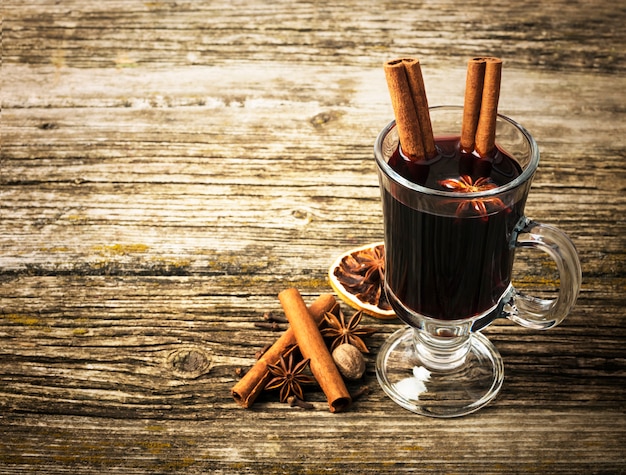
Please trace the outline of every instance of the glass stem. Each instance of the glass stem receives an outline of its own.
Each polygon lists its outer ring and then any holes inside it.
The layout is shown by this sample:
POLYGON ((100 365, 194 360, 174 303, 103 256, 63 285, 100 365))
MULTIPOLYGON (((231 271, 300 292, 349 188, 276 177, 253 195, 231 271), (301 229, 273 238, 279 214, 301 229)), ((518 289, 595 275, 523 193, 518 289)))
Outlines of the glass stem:
POLYGON ((471 348, 471 338, 469 333, 453 336, 436 336, 425 331, 414 328, 414 340, 416 351, 424 365, 427 369, 442 372, 440 371, 452 370, 464 364, 466 358, 471 348))

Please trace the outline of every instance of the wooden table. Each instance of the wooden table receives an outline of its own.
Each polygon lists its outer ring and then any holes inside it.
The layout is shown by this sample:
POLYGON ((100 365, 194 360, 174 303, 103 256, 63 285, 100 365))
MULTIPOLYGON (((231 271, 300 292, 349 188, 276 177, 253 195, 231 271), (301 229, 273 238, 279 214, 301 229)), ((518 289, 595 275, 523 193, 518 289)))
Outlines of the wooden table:
MULTIPOLYGON (((626 10, 612 2, 543 2, 526 6, 507 0, 454 2, 297 1, 174 1, 4 0, 2 26, 0 204, 0 473, 362 473, 415 471, 421 473, 626 473, 626 200, 625 195, 626 119, 626 10), (430 104, 462 104, 467 58, 488 53, 505 59, 500 110, 526 126, 540 143, 542 159, 527 206, 527 215, 565 230, 577 245, 583 266, 583 286, 577 306, 562 325, 548 332, 531 331, 499 319, 484 332, 503 354, 506 376, 502 391, 492 405, 470 416, 445 421, 417 416, 395 405, 379 388, 374 372, 375 351, 401 323, 366 319, 379 332, 367 341, 372 350, 364 380, 348 387, 369 386, 371 391, 344 413, 330 414, 321 391, 307 393, 315 409, 292 408, 268 392, 249 411, 238 406, 230 395, 237 369, 252 366, 257 351, 281 334, 255 326, 266 312, 282 313, 276 294, 289 287, 298 287, 308 304, 330 288, 325 275, 332 260, 345 250, 382 239, 382 215, 372 148, 377 132, 393 117, 381 63, 405 55, 420 57, 430 104)), ((519 255, 515 282, 527 291, 554 293, 554 276, 549 262, 533 255, 519 255)))

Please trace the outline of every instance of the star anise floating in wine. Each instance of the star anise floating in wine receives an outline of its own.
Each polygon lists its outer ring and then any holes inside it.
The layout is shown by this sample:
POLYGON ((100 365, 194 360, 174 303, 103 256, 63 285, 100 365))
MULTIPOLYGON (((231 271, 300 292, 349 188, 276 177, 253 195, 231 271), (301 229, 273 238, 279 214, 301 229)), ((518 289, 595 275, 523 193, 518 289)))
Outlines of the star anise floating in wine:
POLYGON ((328 326, 321 330, 322 335, 332 339, 331 348, 331 352, 340 345, 346 343, 353 345, 363 353, 370 353, 362 338, 370 335, 376 332, 375 328, 359 326, 363 315, 363 311, 358 311, 346 322, 343 312, 339 309, 337 316, 330 312, 325 313, 325 320, 328 326))
POLYGON ((384 244, 373 247, 358 250, 344 257, 334 271, 335 276, 339 282, 346 290, 354 295, 361 301, 384 310, 392 309, 387 300, 383 289, 384 281, 385 258, 384 255, 384 244))
POLYGON ((279 389, 280 401, 285 403, 290 396, 294 396, 301 400, 305 400, 301 384, 315 384, 315 379, 303 373, 309 365, 310 359, 304 359, 297 361, 294 357, 294 352, 293 349, 286 351, 287 356, 281 355, 279 361, 275 364, 268 364, 267 366, 273 377, 268 383, 265 388, 266 390, 279 389))
MULTIPOLYGON (((480 192, 494 189, 498 186, 488 177, 481 177, 474 180, 468 175, 463 175, 459 178, 452 178, 439 181, 440 185, 449 191, 465 193, 480 192)), ((470 199, 462 201, 458 206, 456 212, 457 217, 463 216, 472 211, 484 220, 488 219, 488 215, 491 209, 500 210, 506 208, 504 203, 500 198, 490 198, 470 199)))

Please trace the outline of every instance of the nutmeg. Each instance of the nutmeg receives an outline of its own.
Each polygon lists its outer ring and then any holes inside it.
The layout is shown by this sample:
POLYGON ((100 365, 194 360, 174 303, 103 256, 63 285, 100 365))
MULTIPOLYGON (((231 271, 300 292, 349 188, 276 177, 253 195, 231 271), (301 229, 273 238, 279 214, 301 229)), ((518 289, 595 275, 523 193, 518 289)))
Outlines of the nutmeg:
POLYGON ((365 371, 366 365, 365 360, 360 350, 351 344, 344 343, 338 346, 332 353, 332 357, 340 373, 348 380, 356 380, 361 378, 365 371))

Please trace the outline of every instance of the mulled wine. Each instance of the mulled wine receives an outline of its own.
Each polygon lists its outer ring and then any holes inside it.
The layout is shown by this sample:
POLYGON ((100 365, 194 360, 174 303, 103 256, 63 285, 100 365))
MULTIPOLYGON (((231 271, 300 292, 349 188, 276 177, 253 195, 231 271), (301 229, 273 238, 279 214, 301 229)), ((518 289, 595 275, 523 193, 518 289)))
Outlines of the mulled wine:
POLYGON ((575 247, 561 230, 527 219, 523 210, 539 160, 539 149, 533 138, 521 125, 502 115, 496 115, 495 138, 489 135, 482 146, 478 146, 478 131, 473 147, 465 140, 465 147, 478 150, 469 154, 461 151, 459 136, 464 136, 464 108, 455 106, 429 107, 433 133, 433 151, 420 155, 409 151, 416 162, 407 161, 397 148, 404 134, 394 120, 383 128, 375 140, 374 151, 382 197, 385 238, 385 287, 388 300, 397 316, 408 325, 389 336, 379 350, 376 363, 376 374, 382 388, 400 406, 420 414, 438 417, 460 416, 478 410, 497 395, 504 378, 503 361, 496 348, 481 331, 496 318, 505 318, 529 328, 547 329, 559 324, 572 309, 579 291, 582 275, 575 247), (515 248, 519 247, 546 252, 554 261, 559 273, 559 292, 555 299, 541 299, 518 292, 510 283, 515 248))
MULTIPOLYGON (((388 287, 402 304, 418 314, 440 320, 452 320, 472 318, 495 307, 510 283, 514 254, 513 231, 523 213, 525 194, 516 201, 505 203, 495 196, 449 200, 453 208, 444 212, 407 204, 397 189, 382 187, 383 212, 389 225, 385 229, 386 257, 386 278, 388 287)), ((460 150, 459 137, 436 137, 438 156, 430 161, 418 163, 406 159, 397 148, 387 163, 405 179, 434 190, 464 192, 478 192, 496 188, 512 181, 522 173, 522 167, 511 157, 499 149, 488 160, 460 150)))

